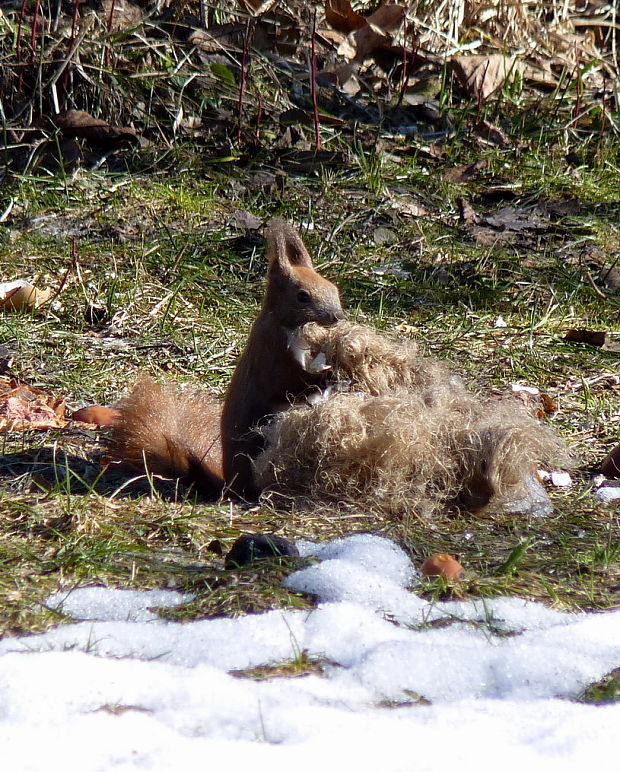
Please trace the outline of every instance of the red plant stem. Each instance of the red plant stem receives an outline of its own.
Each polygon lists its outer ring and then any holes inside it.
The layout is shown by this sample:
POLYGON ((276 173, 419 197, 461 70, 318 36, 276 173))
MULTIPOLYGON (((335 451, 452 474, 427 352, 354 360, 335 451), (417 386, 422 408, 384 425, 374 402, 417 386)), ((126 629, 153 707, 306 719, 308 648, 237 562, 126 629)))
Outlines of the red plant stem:
POLYGON ((243 43, 241 67, 238 101, 237 116, 237 143, 241 143, 242 133, 243 109, 243 102, 247 79, 249 51, 249 45, 248 43, 250 28, 249 20, 243 38, 243 43))
POLYGON ((313 18, 311 41, 311 81, 310 81, 313 110, 313 118, 315 134, 315 150, 320 152, 321 146, 320 124, 318 108, 317 89, 316 76, 317 72, 316 51, 316 17, 317 13, 315 8, 313 18))
POLYGON ((110 9, 110 13, 108 18, 107 29, 108 33, 111 33, 114 19, 116 0, 112 0, 110 9))
POLYGON ((77 24, 79 17, 80 0, 74 0, 73 12, 72 17, 72 24, 70 40, 70 44, 69 48, 71 49, 75 40, 75 36, 77 24))
MULTIPOLYGON (((107 31, 109 35, 112 31, 115 11, 116 0, 112 0, 107 25, 107 31)), ((110 63, 110 57, 111 49, 109 41, 106 45, 104 59, 104 65, 107 69, 110 63)))
POLYGON ((40 0, 36 0, 35 11, 34 11, 31 34, 31 59, 33 59, 36 48, 36 43, 39 20, 40 10, 40 0))
POLYGON ((396 106, 400 108, 408 85, 409 76, 414 66, 417 55, 419 41, 415 37, 415 31, 413 27, 411 27, 411 40, 412 44, 411 51, 411 56, 408 56, 407 51, 407 40, 409 36, 410 28, 407 27, 405 31, 405 36, 403 48, 403 76, 398 100, 396 106))
MULTIPOLYGON (((22 30, 26 12, 26 8, 28 0, 22 0, 18 26, 16 45, 16 59, 17 63, 21 63, 21 52, 22 30)), ((20 67, 18 83, 18 91, 23 93, 23 73, 20 67)))
POLYGON ((26 8, 28 0, 22 0, 18 26, 16 45, 16 58, 17 62, 21 62, 21 49, 22 33, 23 23, 25 18, 26 8))
POLYGON ((583 85, 581 67, 581 50, 576 46, 576 100, 574 110, 574 118, 576 122, 581 115, 582 99, 582 89, 583 85))

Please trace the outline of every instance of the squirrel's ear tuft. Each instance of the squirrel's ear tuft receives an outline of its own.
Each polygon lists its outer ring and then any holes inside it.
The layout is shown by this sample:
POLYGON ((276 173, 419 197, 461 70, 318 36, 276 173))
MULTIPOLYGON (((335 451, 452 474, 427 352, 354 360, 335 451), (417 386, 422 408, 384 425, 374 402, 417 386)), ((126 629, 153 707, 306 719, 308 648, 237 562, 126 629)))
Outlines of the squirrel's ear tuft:
POLYGON ((312 262, 309 254, 298 232, 288 223, 275 217, 269 223, 266 231, 267 253, 270 267, 277 267, 284 272, 292 266, 304 266, 312 269, 312 262))

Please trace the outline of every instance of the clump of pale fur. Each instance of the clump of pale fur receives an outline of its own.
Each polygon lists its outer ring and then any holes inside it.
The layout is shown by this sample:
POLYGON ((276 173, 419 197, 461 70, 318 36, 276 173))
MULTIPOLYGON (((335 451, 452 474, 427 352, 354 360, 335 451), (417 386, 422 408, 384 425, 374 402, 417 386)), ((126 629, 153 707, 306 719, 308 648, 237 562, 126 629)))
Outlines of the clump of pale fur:
POLYGON ((417 346, 413 341, 399 342, 381 334, 371 328, 347 322, 341 322, 335 326, 327 328, 309 322, 296 332, 292 346, 307 352, 304 357, 307 367, 311 366, 313 358, 322 353, 331 369, 333 382, 348 382, 352 391, 362 391, 375 396, 384 395, 397 388, 416 389, 442 384, 441 391, 445 398, 446 390, 463 393, 462 381, 451 372, 444 363, 420 355, 417 346))
POLYGON ((419 356, 415 344, 401 344, 361 326, 343 322, 332 329, 307 324, 299 333, 300 341, 308 347, 307 362, 323 351, 334 383, 348 382, 348 391, 336 391, 335 395, 311 406, 295 407, 281 414, 264 429, 266 449, 256 461, 255 472, 259 486, 318 497, 373 503, 391 514, 414 510, 426 514, 450 502, 475 510, 495 501, 527 494, 526 481, 538 463, 561 457, 564 448, 556 434, 533 418, 515 400, 478 399, 442 363, 419 356))

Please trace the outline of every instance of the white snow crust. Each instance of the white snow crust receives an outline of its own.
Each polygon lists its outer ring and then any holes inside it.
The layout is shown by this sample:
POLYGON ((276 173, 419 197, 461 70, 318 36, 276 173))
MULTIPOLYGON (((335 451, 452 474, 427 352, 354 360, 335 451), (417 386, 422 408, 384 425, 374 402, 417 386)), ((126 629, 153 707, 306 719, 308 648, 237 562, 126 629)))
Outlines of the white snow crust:
POLYGON ((287 577, 286 586, 315 595, 319 605, 312 611, 275 611, 233 619, 216 619, 182 623, 164 621, 151 609, 183 603, 191 597, 160 589, 147 592, 86 587, 52 595, 46 603, 75 619, 43 634, 0 640, 0 738, 4 769, 14 771, 203 770, 224 764, 230 770, 336 770, 345 764, 354 772, 375 772, 520 769, 570 772, 617 759, 620 704, 599 707, 572 702, 582 689, 620 665, 620 612, 569 614, 516 598, 431 604, 415 595, 416 571, 405 553, 392 542, 372 535, 357 535, 323 544, 297 543, 301 554, 315 557, 317 562, 287 577), (325 662, 325 673, 260 681, 232 676, 229 672, 296 659, 302 651, 325 662))

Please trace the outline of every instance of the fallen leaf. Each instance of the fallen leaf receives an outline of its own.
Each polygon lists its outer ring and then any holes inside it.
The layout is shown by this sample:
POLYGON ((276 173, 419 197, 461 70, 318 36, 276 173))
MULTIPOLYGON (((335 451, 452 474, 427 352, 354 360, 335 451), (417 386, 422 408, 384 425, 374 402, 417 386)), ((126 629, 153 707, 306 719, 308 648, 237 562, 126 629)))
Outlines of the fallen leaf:
POLYGON ((275 4, 277 0, 239 0, 239 5, 245 10, 255 16, 259 16, 270 10, 275 4))
POLYGON ((462 222, 469 224, 475 224, 479 222, 479 217, 471 204, 465 199, 460 196, 457 200, 457 204, 459 208, 459 215, 462 222))
POLYGON ((361 89, 361 85, 357 76, 357 72, 360 64, 353 61, 338 65, 331 69, 326 69, 317 74, 317 82, 332 85, 337 85, 342 92, 352 97, 356 95, 361 89))
POLYGON ((109 32, 120 32, 138 27, 142 22, 144 18, 144 12, 139 6, 127 0, 103 0, 101 6, 109 32))
POLYGON ((217 54, 229 49, 235 49, 242 45, 242 41, 244 33, 244 27, 242 24, 226 23, 228 24, 216 25, 207 29, 199 29, 193 30, 188 39, 190 45, 198 47, 202 52, 217 54))
POLYGON ((63 428, 67 423, 65 417, 66 407, 63 400, 33 387, 23 384, 12 378, 0 378, 0 432, 5 431, 43 430, 63 428))
POLYGON ((542 417, 545 415, 551 415, 558 411, 557 404, 549 394, 545 393, 540 393, 540 399, 542 407, 542 412, 544 414, 538 417, 542 417))
POLYGON ((508 147, 511 145, 511 141, 504 131, 499 127, 485 120, 479 120, 475 127, 478 136, 487 141, 499 147, 508 147))
POLYGON ((0 283, 0 310, 9 311, 29 311, 37 308, 44 304, 51 297, 51 289, 39 290, 28 282, 21 280, 17 280, 12 282, 0 283))
POLYGON ((470 97, 478 99, 485 100, 501 88, 508 80, 512 80, 516 75, 521 73, 522 69, 521 64, 513 57, 496 54, 488 56, 475 55, 461 56, 454 56, 451 61, 454 71, 470 97))
POLYGON ((413 217, 423 217, 429 214, 429 210, 421 204, 413 201, 408 201, 401 198, 394 198, 391 203, 391 208, 400 214, 413 217))
POLYGON ((565 335, 564 340, 573 342, 586 343, 593 346, 602 347, 607 343, 607 333, 603 331, 595 331, 584 329, 570 329, 565 335))
POLYGON ((120 127, 114 126, 100 119, 95 118, 85 111, 72 109, 56 115, 55 120, 65 137, 74 137, 86 139, 96 144, 115 147, 125 142, 134 144, 139 141, 134 129, 126 127, 120 127))
POLYGON ((489 163, 484 159, 479 159, 467 165, 459 166, 448 169, 443 172, 443 180, 456 184, 458 184, 473 178, 478 171, 484 169, 489 163))
POLYGON ((601 275, 604 285, 609 289, 617 291, 620 291, 620 269, 614 267, 604 270, 601 275))
POLYGON ((525 208, 512 207, 508 206, 499 209, 489 214, 483 215, 480 219, 480 223, 491 227, 500 231, 511 231, 515 232, 527 230, 532 231, 546 230, 548 226, 547 222, 538 218, 533 211, 525 208))
POLYGON ((561 217, 575 215, 581 211, 581 202, 576 199, 569 199, 562 201, 551 202, 545 201, 539 201, 538 208, 543 214, 555 217, 561 217))
POLYGON ((244 210, 237 209, 233 211, 230 223, 233 227, 241 229, 255 230, 261 227, 263 223, 262 219, 244 210))
POLYGON ((398 5, 387 5, 382 7, 365 19, 365 25, 350 33, 347 38, 338 48, 337 53, 348 60, 363 58, 379 48, 390 48, 393 43, 393 34, 401 28, 405 15, 405 7, 398 5))
POLYGON ((325 5, 325 16, 326 20, 334 29, 344 32, 348 32, 362 28, 367 24, 366 18, 352 9, 351 5, 349 0, 326 0, 325 5))
POLYGON ((236 84, 236 79, 234 74, 231 69, 227 65, 220 62, 212 62, 210 66, 211 71, 215 77, 216 77, 229 85, 234 87, 236 84))

